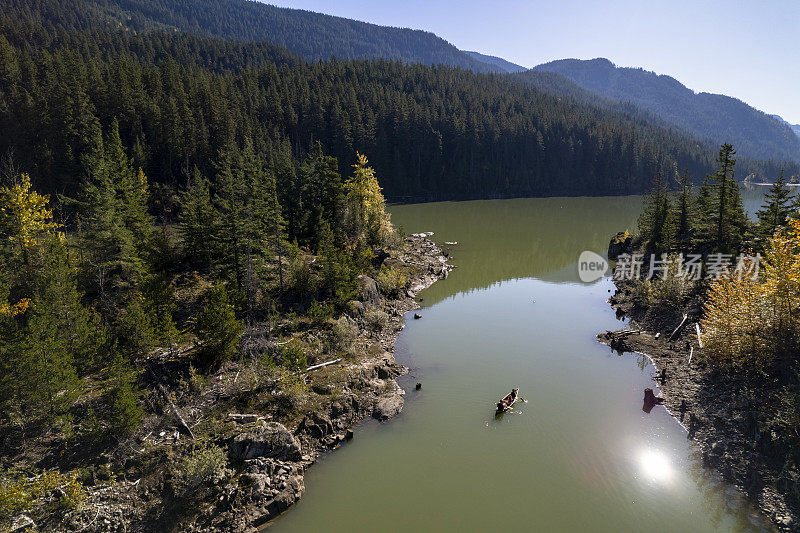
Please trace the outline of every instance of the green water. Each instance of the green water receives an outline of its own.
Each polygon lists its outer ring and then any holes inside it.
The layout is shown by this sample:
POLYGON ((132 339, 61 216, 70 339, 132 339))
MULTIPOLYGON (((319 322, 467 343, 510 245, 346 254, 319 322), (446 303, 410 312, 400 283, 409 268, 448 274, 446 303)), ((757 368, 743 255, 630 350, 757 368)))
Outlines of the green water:
POLYGON ((660 406, 647 415, 641 410, 644 387, 653 386, 653 368, 644 357, 633 354, 618 356, 595 340, 596 332, 622 327, 605 301, 612 286, 607 278, 592 284, 578 283, 576 259, 583 249, 604 253, 611 233, 634 226, 641 205, 638 197, 610 198, 556 198, 424 204, 392 207, 393 222, 409 232, 433 231, 436 242, 459 241, 451 250, 456 270, 422 294, 422 320, 410 320, 396 343, 396 358, 412 370, 403 384, 407 391, 404 413, 388 423, 367 422, 356 428, 355 440, 317 462, 307 473, 305 499, 272 526, 277 532, 428 531, 495 531, 511 528, 527 531, 722 531, 751 529, 757 516, 732 490, 713 480, 700 466, 698 453, 678 423, 660 406), (526 401, 498 420, 493 415, 494 403, 515 386, 526 401), (424 385, 421 391, 412 390, 418 380, 424 385))

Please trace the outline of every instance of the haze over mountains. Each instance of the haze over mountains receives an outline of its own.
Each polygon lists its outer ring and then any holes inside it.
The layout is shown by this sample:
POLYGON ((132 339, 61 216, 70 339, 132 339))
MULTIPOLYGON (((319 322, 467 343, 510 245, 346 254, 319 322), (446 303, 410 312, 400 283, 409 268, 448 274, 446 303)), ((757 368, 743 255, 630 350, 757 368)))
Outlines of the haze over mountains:
POLYGON ((497 68, 499 72, 511 73, 524 72, 528 69, 499 57, 483 54, 473 51, 465 51, 466 54, 479 61, 493 66, 497 68))
POLYGON ((799 138, 800 136, 800 124, 792 124, 787 121, 784 119, 779 115, 771 115, 780 122, 790 127, 795 133, 799 138))
POLYGON ((789 126, 737 99, 726 96, 706 93, 695 93, 670 76, 660 75, 638 68, 627 68, 617 67, 607 59, 599 58, 591 60, 566 59, 550 62, 533 68, 564 75, 582 87, 608 98, 622 102, 629 102, 648 111, 702 139, 709 139, 717 143, 731 142, 740 153, 751 157, 764 158, 800 160, 800 139, 789 126))

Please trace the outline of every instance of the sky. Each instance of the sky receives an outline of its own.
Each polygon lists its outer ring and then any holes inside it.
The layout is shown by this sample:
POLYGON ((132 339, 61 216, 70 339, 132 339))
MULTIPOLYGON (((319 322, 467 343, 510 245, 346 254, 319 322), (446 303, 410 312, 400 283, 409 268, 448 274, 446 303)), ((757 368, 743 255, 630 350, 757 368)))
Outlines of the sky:
POLYGON ((619 66, 641 67, 658 73, 671 75, 693 90, 725 94, 736 97, 767 113, 778 114, 793 124, 800 124, 800 0, 638 0, 482 0, 405 0, 401 1, 311 0, 268 0, 269 4, 310 10, 383 25, 406 27, 431 31, 459 48, 499 56, 526 67, 557 59, 606 57, 619 66))

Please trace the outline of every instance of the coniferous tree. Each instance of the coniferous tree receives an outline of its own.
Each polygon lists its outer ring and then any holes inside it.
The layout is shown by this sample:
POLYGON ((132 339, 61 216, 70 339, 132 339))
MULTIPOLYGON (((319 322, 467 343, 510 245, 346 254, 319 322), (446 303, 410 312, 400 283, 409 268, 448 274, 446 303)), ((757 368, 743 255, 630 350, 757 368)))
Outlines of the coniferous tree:
POLYGON ((181 205, 179 230, 182 238, 185 254, 193 260, 200 262, 210 268, 213 259, 218 250, 219 232, 219 218, 213 203, 208 180, 195 168, 187 187, 181 196, 181 205))
POLYGON ((106 139, 102 141, 87 161, 89 177, 84 185, 81 222, 83 247, 87 254, 86 259, 95 279, 95 287, 100 295, 104 309, 109 308, 108 298, 115 298, 115 293, 137 283, 147 273, 153 233, 153 221, 147 211, 147 181, 143 172, 134 170, 123 149, 115 121, 106 139))
POLYGON ((322 229, 325 223, 333 233, 335 242, 340 245, 344 239, 344 229, 342 225, 344 213, 344 186, 338 170, 338 163, 336 158, 324 154, 321 143, 316 142, 298 171, 301 184, 300 192, 304 209, 304 220, 300 223, 301 231, 297 238, 300 242, 312 244, 316 250, 320 250, 322 229))
POLYGON ((672 248, 674 239, 674 226, 672 220, 673 214, 671 206, 670 192, 666 182, 659 172, 654 180, 651 190, 645 197, 643 203, 643 209, 638 222, 640 233, 645 244, 645 248, 648 253, 656 253, 667 252, 672 248))
POLYGON ((207 292, 205 306, 196 318, 195 331, 200 342, 199 356, 201 363, 207 366, 219 364, 235 357, 238 352, 238 345, 243 329, 243 325, 236 317, 234 308, 230 301, 228 293, 223 284, 218 284, 207 292))
POLYGON ((738 183, 734 180, 735 152, 731 144, 722 144, 717 159, 719 167, 712 177, 713 183, 713 189, 708 206, 708 227, 704 247, 709 251, 714 251, 726 253, 733 253, 741 248, 748 226, 748 221, 743 205, 738 183))
POLYGON ((762 246, 778 230, 787 227, 787 219, 792 211, 791 204, 794 199, 781 171, 778 179, 773 184, 765 195, 765 203, 761 210, 756 213, 758 219, 757 232, 759 241, 762 246))
POLYGON ((679 184, 680 188, 675 202, 674 213, 672 217, 675 225, 675 241, 678 248, 683 251, 690 250, 692 247, 695 233, 696 215, 696 208, 692 185, 689 179, 688 171, 684 170, 679 179, 679 184))
POLYGON ((127 361, 119 354, 115 352, 109 366, 109 374, 110 380, 113 384, 109 394, 110 421, 113 432, 121 436, 130 434, 138 427, 144 418, 144 411, 138 402, 139 391, 135 381, 135 371, 127 361))

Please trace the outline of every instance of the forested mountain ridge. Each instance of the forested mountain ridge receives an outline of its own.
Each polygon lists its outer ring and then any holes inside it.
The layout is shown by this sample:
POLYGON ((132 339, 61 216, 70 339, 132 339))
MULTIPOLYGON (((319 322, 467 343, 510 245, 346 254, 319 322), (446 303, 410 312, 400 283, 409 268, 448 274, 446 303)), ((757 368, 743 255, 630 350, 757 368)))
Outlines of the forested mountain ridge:
POLYGON ((84 28, 116 27, 137 32, 155 29, 167 29, 246 42, 266 41, 286 48, 310 61, 325 60, 334 57, 341 59, 363 59, 382 58, 429 65, 440 64, 459 67, 477 72, 492 72, 505 70, 474 58, 432 33, 413 29, 382 26, 334 16, 297 9, 282 8, 255 1, 242 0, 62 0, 56 3, 46 0, 36 0, 29 2, 10 1, 13 8, 40 15, 42 23, 53 26, 78 26, 84 28))
POLYGON ((473 51, 465 51, 463 52, 480 61, 497 67, 499 72, 511 73, 518 72, 523 72, 528 69, 499 57, 488 55, 473 51))
POLYGON ((771 115, 775 118, 780 122, 790 127, 795 134, 799 137, 800 137, 800 124, 792 124, 787 121, 780 116, 778 115, 771 115))
MULTIPOLYGON (((549 95, 499 75, 475 74, 466 70, 382 61, 338 61, 307 63, 282 48, 262 43, 241 43, 165 30, 86 29, 96 2, 65 0, 65 5, 20 3, 0 16, 0 132, 0 153, 14 152, 17 163, 46 191, 72 191, 84 178, 86 158, 99 135, 117 121, 123 142, 152 181, 175 188, 186 182, 188 169, 196 166, 202 173, 212 173, 225 146, 251 144, 268 159, 301 159, 317 140, 345 166, 353 161, 356 149, 369 155, 388 197, 420 200, 522 196, 637 193, 646 189, 656 172, 673 173, 676 165, 702 177, 713 165, 711 148, 623 113, 549 95)), ((779 173, 777 164, 742 161, 740 175, 756 172, 768 176, 779 173)), ((290 199, 289 184, 279 180, 278 185, 290 199)))
POLYGON ((554 72, 565 76, 584 88, 619 102, 629 102, 651 112, 701 139, 708 139, 716 143, 729 142, 735 145, 741 155, 757 158, 800 161, 800 140, 785 124, 737 99, 723 95, 704 93, 695 93, 670 76, 660 75, 638 68, 617 67, 607 59, 600 58, 591 60, 566 59, 551 62, 536 66, 534 70, 554 72))

